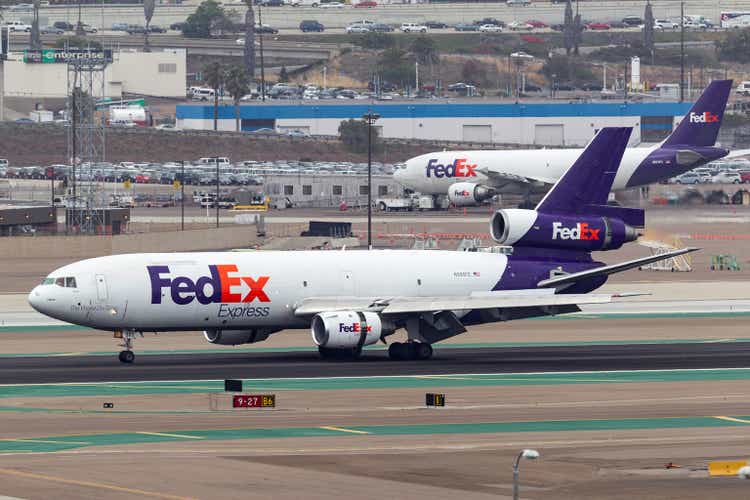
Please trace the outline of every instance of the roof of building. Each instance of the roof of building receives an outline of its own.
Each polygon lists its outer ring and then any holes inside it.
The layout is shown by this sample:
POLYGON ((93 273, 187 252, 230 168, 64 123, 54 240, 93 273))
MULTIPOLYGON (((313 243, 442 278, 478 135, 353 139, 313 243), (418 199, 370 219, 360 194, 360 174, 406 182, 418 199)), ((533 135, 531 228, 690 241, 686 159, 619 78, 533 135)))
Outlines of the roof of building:
MULTIPOLYGON (((618 116, 683 116, 690 109, 692 102, 636 102, 540 103, 509 103, 491 102, 461 103, 446 102, 426 103, 409 102, 405 103, 351 103, 308 101, 295 101, 288 104, 249 104, 240 106, 240 118, 245 119, 309 119, 332 118, 340 119, 357 118, 370 111, 380 114, 382 118, 450 118, 457 117, 496 118, 529 117, 595 117, 618 116)), ((176 108, 176 119, 213 119, 213 105, 197 104, 178 104, 176 108)), ((219 119, 235 119, 235 110, 233 105, 219 105, 219 119)))

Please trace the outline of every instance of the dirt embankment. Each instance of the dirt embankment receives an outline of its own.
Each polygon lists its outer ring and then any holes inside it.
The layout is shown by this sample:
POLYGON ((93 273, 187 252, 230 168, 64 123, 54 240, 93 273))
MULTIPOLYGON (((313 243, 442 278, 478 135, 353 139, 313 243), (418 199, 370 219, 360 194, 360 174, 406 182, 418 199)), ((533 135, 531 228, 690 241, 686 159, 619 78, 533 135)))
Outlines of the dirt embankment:
MULTIPOLYGON (((110 162, 133 161, 164 162, 168 161, 193 160, 208 156, 227 156, 234 161, 249 160, 263 161, 278 160, 298 160, 367 162, 367 155, 348 152, 340 141, 311 138, 268 137, 246 135, 155 131, 147 133, 113 129, 106 132, 105 160, 110 162)), ((44 126, 5 124, 0 127, 0 157, 8 159, 12 166, 28 166, 67 163, 67 137, 65 128, 58 126, 44 126)), ((379 153, 375 154, 373 160, 378 162, 397 163, 417 155, 441 149, 439 146, 426 143, 391 143, 386 141, 379 153)))

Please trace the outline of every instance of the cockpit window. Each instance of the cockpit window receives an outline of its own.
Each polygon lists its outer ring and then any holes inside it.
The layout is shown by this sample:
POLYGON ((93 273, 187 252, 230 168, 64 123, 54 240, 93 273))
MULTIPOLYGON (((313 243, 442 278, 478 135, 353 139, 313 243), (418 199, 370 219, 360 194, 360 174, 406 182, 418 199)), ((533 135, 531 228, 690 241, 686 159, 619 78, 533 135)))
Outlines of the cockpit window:
POLYGON ((49 285, 54 284, 54 285, 66 288, 77 288, 77 285, 75 277, 64 277, 54 278, 48 277, 43 280, 42 285, 49 285))

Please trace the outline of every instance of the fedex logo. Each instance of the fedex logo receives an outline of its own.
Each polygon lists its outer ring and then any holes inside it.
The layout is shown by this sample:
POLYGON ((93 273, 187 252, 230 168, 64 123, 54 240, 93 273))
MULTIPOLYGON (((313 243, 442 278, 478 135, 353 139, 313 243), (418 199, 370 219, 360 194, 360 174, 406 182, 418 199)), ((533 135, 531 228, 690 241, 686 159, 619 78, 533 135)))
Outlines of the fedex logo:
POLYGON ((454 194, 456 197, 467 197, 471 196, 471 193, 467 190, 456 190, 455 189, 454 194))
POLYGON ((600 239, 599 235, 600 229, 596 229, 590 228, 588 223, 577 223, 574 228, 563 227, 561 222, 553 222, 552 227, 553 225, 552 239, 571 240, 583 240, 587 241, 600 239))
POLYGON ((161 304, 162 298, 162 289, 168 288, 172 299, 175 304, 182 305, 188 304, 195 300, 204 305, 212 303, 248 303, 256 299, 260 302, 271 302, 264 289, 270 278, 266 276, 261 276, 256 279, 248 276, 235 276, 238 271, 236 265, 229 265, 208 265, 210 276, 202 276, 194 281, 186 276, 168 277, 170 271, 168 266, 147 266, 151 287, 151 304, 161 304), (244 289, 250 290, 243 294, 244 289))
POLYGON ((349 324, 339 323, 339 332, 346 333, 360 333, 364 331, 366 333, 370 333, 372 330, 372 326, 361 323, 355 323, 349 324))
POLYGON ((690 112, 689 119, 691 123, 719 123, 719 116, 707 111, 699 114, 694 112, 690 112))
POLYGON ((478 176, 475 171, 477 164, 468 164, 465 158, 455 159, 452 164, 443 165, 437 163, 438 159, 433 159, 429 160, 426 169, 426 177, 445 178, 463 177, 465 178, 478 176))

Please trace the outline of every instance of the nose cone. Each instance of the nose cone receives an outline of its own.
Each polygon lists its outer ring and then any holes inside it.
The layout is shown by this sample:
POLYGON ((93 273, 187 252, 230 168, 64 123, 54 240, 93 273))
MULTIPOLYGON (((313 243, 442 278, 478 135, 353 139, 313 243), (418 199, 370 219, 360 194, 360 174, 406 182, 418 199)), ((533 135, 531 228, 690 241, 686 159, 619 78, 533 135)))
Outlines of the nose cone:
POLYGON ((44 311, 42 309, 43 303, 43 299, 40 286, 36 286, 29 294, 27 299, 32 308, 39 312, 44 314, 44 311))

